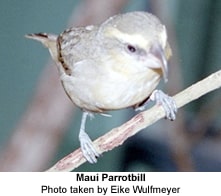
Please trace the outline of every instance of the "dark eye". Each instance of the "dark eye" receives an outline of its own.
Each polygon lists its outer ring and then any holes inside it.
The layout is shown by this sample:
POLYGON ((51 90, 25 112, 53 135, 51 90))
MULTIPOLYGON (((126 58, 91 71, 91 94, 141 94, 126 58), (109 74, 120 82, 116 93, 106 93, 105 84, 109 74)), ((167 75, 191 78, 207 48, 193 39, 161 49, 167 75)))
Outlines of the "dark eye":
POLYGON ((127 48, 131 53, 135 53, 136 52, 136 48, 133 46, 129 44, 128 46, 127 44, 127 48))

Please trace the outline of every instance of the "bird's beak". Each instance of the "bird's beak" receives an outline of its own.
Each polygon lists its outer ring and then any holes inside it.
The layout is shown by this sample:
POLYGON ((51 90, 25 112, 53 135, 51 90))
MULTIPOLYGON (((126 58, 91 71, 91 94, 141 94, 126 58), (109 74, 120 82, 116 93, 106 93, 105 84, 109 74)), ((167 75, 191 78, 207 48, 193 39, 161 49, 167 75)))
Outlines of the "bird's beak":
POLYGON ((154 61, 158 61, 152 64, 149 64, 149 67, 153 69, 161 69, 162 71, 163 77, 165 82, 169 81, 168 80, 168 67, 167 60, 165 56, 165 54, 162 47, 159 43, 156 43, 152 45, 149 51, 149 53, 150 57, 154 58, 154 61))

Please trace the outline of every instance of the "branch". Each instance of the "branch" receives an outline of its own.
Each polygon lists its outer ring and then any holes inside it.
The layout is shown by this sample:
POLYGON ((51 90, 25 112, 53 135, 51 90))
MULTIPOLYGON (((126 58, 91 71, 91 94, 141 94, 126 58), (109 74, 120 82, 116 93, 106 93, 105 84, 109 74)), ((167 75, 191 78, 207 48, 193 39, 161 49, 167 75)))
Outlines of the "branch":
MULTIPOLYGON (((132 136, 141 130, 151 125, 165 116, 165 113, 162 107, 156 105, 148 110, 140 113, 135 116, 130 120, 125 123, 119 127, 113 129, 104 135, 95 140, 94 144, 97 150, 100 154, 104 152, 109 151, 125 142, 128 138, 132 136)), ((221 69, 206 78, 194 84, 181 92, 177 94, 173 97, 176 103, 178 108, 183 106, 192 101, 193 101, 206 94, 221 87, 221 69)), ((79 148, 62 159, 47 171, 70 171, 76 168, 82 164, 86 161, 80 149, 79 148)))

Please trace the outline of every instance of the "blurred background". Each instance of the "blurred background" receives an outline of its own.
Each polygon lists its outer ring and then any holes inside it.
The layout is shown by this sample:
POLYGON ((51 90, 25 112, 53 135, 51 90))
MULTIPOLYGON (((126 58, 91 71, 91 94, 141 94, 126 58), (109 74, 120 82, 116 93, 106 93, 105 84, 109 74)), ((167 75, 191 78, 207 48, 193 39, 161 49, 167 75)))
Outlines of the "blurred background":
MULTIPOLYGON (((150 12, 158 16, 168 29, 169 41, 173 51, 173 56, 170 62, 169 82, 165 84, 160 84, 159 88, 171 95, 175 94, 185 88, 210 74, 220 69, 221 61, 221 1, 215 0, 188 0, 184 1, 170 0, 86 0, 68 0, 64 1, 56 0, 35 1, 31 0, 18 1, 14 0, 0 1, 0 76, 1 80, 0 87, 0 171, 45 171, 63 157, 79 147, 78 137, 81 115, 81 111, 72 104, 65 94, 60 84, 56 68, 50 58, 48 51, 38 43, 24 38, 24 34, 38 32, 49 32, 58 34, 69 26, 83 26, 87 24, 98 24, 110 16, 119 13, 138 10, 150 12)), ((142 131, 111 152, 104 153, 97 164, 92 165, 86 162, 75 171, 221 171, 221 122, 220 118, 221 92, 217 90, 180 109, 177 116, 177 120, 173 122, 162 120, 142 131)), ((95 115, 95 119, 87 121, 86 129, 90 136, 94 139, 102 135, 111 129, 122 124, 136 114, 132 109, 110 112, 111 118, 95 115)))

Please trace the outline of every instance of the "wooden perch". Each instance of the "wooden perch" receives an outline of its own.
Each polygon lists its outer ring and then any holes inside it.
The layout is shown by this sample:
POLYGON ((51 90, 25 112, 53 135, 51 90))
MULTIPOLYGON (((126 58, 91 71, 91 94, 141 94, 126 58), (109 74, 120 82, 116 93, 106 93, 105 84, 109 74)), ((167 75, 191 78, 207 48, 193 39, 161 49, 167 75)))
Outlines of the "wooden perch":
MULTIPOLYGON (((118 146, 122 144, 129 138, 141 130, 149 126, 164 117, 165 115, 163 108, 156 105, 148 110, 140 113, 136 115, 131 119, 122 125, 118 127, 113 129, 104 135, 95 140, 94 144, 97 150, 100 154, 104 152, 109 151, 118 146)), ((190 102, 195 100, 204 95, 212 91, 221 87, 221 69, 202 80, 196 83, 177 94, 173 97, 176 103, 178 108, 183 106, 190 102)), ((53 172, 58 171, 62 172, 63 171, 71 171, 76 168, 82 164, 86 161, 80 149, 79 148, 65 157, 59 161, 52 167, 48 171, 53 172)))

